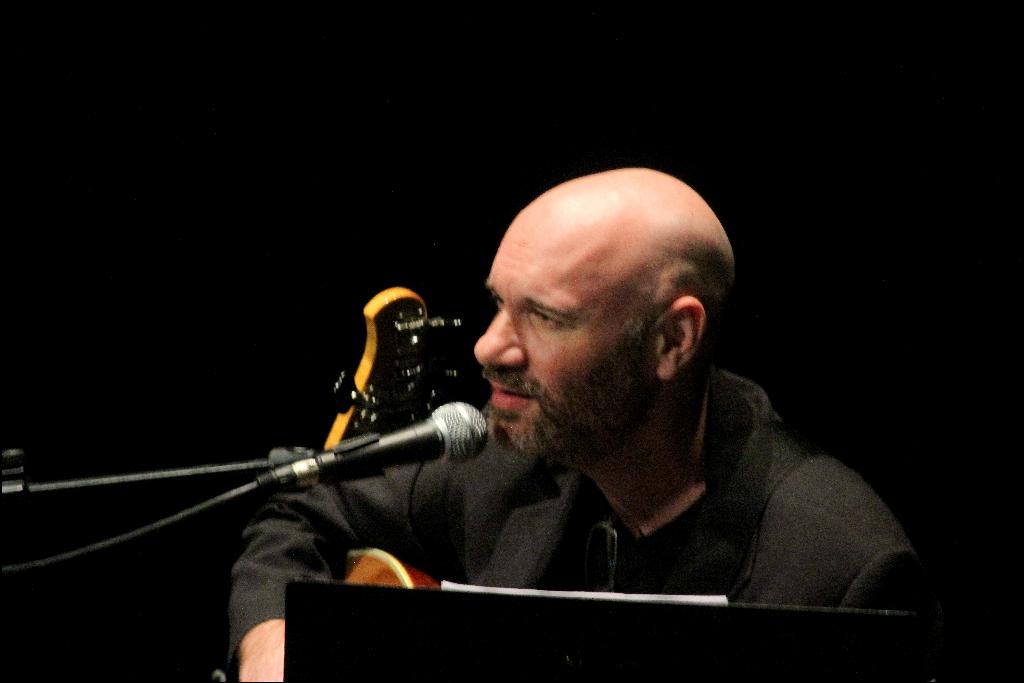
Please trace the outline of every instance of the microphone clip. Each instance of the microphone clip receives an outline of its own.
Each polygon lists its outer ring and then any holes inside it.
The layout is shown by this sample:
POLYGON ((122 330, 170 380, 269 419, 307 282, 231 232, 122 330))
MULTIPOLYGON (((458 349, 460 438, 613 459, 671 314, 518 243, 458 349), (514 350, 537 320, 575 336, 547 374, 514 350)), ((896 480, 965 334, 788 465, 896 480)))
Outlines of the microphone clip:
POLYGON ((367 433, 359 436, 343 440, 327 451, 318 453, 313 449, 302 447, 287 448, 281 447, 272 449, 268 457, 272 469, 258 476, 256 481, 260 488, 293 489, 309 488, 319 482, 321 471, 325 463, 334 461, 347 453, 380 441, 381 435, 374 433, 367 433))

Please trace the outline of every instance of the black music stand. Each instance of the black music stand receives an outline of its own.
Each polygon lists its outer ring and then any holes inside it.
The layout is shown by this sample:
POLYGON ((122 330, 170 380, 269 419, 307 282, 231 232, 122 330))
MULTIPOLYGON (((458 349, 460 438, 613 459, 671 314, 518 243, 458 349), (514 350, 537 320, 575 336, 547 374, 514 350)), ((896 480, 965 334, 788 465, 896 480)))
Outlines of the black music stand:
POLYGON ((382 674, 421 680, 475 680, 527 676, 540 680, 616 679, 632 681, 635 675, 659 674, 691 680, 761 679, 834 681, 925 680, 924 638, 917 616, 904 612, 742 605, 721 606, 623 602, 555 597, 517 596, 299 582, 287 588, 286 680, 349 680, 352 675, 382 674))

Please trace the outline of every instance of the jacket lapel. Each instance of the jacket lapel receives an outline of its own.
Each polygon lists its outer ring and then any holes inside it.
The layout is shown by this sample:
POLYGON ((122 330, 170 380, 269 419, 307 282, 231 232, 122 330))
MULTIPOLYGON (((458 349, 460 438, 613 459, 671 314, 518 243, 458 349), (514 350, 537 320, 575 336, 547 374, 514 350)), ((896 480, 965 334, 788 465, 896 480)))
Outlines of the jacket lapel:
POLYGON ((497 537, 491 557, 502 558, 501 562, 490 561, 472 582, 479 585, 509 587, 531 587, 537 584, 551 559, 565 529, 571 507, 579 488, 579 474, 563 471, 552 473, 538 464, 536 471, 537 485, 543 489, 543 495, 538 497, 530 496, 530 500, 513 508, 497 537))
POLYGON ((700 507, 693 531, 681 552, 666 587, 667 592, 694 594, 732 594, 738 582, 743 581, 744 561, 756 536, 760 517, 774 483, 771 475, 773 446, 770 431, 764 427, 775 417, 770 405, 759 389, 724 371, 717 371, 712 376, 705 458, 705 474, 708 488, 700 507))

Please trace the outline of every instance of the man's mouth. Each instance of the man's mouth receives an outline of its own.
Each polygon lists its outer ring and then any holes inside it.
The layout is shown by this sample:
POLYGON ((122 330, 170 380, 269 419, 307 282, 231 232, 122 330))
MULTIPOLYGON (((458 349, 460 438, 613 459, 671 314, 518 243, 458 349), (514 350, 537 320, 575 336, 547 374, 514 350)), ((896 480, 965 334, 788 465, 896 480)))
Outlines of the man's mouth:
POLYGON ((495 409, 515 411, 520 410, 531 401, 535 397, 521 393, 492 381, 491 384, 492 389, 491 404, 495 409))

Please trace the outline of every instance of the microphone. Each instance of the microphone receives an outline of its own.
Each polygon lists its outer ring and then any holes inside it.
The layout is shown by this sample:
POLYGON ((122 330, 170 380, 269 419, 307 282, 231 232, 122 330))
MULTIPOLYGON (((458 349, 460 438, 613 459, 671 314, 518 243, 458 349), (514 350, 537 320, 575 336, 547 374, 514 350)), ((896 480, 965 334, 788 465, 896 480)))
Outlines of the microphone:
POLYGON ((280 466, 257 477, 256 482, 261 487, 307 488, 321 481, 337 479, 345 480, 377 475, 383 467, 443 457, 466 459, 473 457, 481 451, 487 440, 487 423, 482 413, 469 403, 453 402, 437 407, 428 419, 384 435, 368 434, 343 441, 330 450, 280 466))

